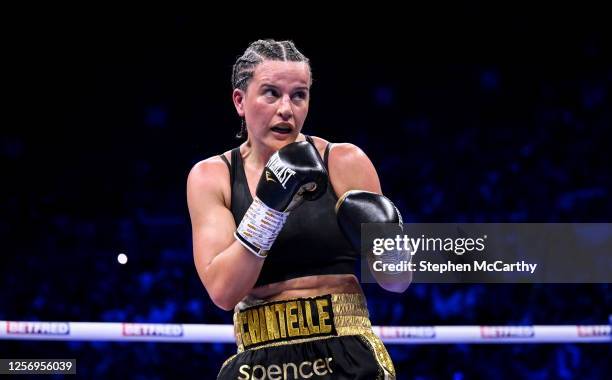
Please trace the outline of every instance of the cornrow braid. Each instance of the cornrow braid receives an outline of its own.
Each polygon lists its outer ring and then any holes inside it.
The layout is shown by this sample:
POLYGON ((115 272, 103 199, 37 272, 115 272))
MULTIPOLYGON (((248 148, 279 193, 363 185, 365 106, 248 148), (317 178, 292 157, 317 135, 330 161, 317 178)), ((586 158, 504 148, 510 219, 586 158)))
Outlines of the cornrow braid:
MULTIPOLYGON (((309 63, 309 59, 302 54, 295 46, 293 42, 288 40, 282 41, 277 41, 270 39, 258 40, 250 44, 243 54, 236 61, 233 67, 232 74, 232 85, 234 89, 247 90, 248 85, 253 77, 256 66, 266 60, 301 62, 309 63)), ((246 137, 247 133, 246 125, 243 120, 240 131, 236 135, 237 138, 241 138, 246 137)))

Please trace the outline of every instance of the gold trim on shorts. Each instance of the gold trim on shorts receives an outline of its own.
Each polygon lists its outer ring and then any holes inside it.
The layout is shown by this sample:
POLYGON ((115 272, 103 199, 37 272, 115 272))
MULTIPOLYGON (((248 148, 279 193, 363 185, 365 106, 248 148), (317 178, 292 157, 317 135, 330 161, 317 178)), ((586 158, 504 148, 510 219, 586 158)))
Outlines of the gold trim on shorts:
POLYGON ((394 366, 382 342, 372 329, 365 297, 359 293, 343 293, 311 297, 261 303, 253 305, 242 304, 234 314, 234 328, 238 353, 248 350, 292 344, 331 338, 341 336, 360 336, 370 347, 379 365, 394 379, 395 373, 394 366))

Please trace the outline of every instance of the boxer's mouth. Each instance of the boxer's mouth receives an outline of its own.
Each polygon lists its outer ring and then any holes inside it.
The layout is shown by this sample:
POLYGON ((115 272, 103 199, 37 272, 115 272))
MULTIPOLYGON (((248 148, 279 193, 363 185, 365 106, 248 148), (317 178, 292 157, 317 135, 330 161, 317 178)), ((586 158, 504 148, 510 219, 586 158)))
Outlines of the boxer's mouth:
POLYGON ((293 130, 293 126, 291 124, 285 123, 279 123, 271 128, 272 131, 283 134, 289 134, 293 130))

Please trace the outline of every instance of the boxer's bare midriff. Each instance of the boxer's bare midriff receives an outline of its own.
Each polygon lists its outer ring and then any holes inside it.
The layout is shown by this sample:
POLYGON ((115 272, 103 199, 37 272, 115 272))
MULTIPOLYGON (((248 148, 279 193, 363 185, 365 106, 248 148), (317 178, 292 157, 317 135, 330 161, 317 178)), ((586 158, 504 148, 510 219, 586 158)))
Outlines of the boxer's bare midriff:
POLYGON ((284 281, 269 284, 255 288, 250 292, 249 296, 265 301, 277 301, 303 297, 312 297, 327 294, 350 293, 362 293, 358 280, 354 275, 346 274, 340 275, 320 275, 301 277, 284 281))

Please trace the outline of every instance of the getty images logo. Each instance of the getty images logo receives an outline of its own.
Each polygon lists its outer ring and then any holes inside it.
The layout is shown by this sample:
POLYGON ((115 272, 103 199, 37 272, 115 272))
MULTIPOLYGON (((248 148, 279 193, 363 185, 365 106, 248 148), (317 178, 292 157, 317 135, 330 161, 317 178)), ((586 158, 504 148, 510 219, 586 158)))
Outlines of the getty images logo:
MULTIPOLYGON (((296 172, 285 165, 280 158, 277 151, 271 157, 266 166, 276 177, 283 188, 285 189, 288 181, 296 172)), ((266 181, 274 181, 269 174, 269 172, 266 172, 266 181)))

